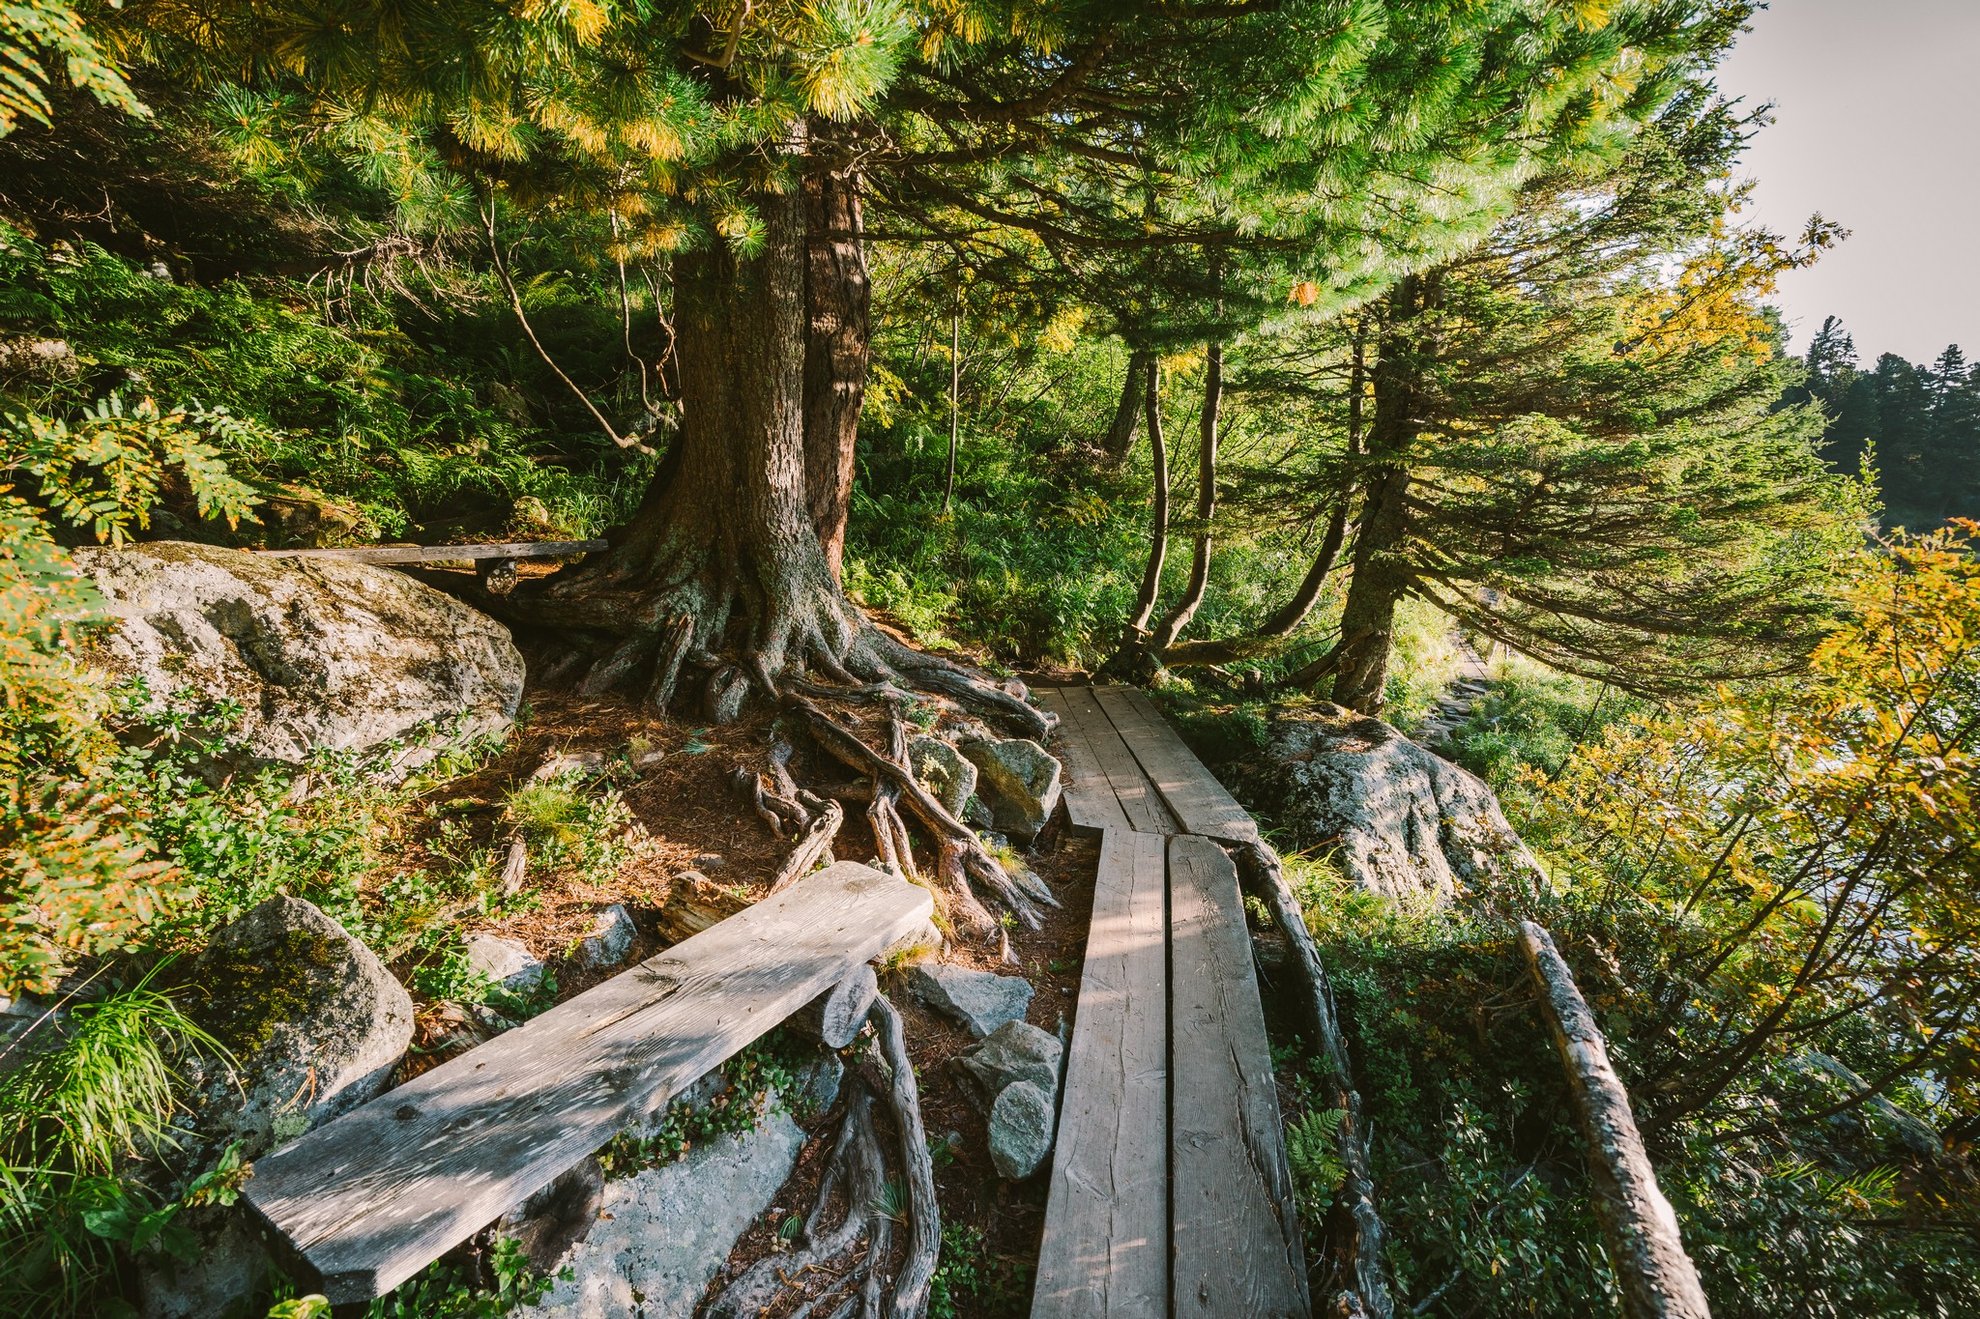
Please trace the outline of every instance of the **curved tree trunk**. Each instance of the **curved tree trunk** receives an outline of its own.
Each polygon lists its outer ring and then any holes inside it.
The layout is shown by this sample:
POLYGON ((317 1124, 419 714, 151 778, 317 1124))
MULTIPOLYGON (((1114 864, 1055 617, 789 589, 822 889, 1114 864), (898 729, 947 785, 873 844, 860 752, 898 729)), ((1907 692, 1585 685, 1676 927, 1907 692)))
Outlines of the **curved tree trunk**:
POLYGON ((1131 450, 1139 431, 1145 389, 1144 378, 1153 354, 1146 349, 1133 349, 1130 355, 1116 412, 1101 443, 1102 453, 1108 465, 1117 467, 1124 461, 1131 450))
POLYGON ((1166 446, 1161 424, 1159 390, 1159 361, 1150 356, 1143 371, 1146 418, 1150 436, 1152 472, 1150 547, 1132 616, 1125 622, 1115 654, 1101 667, 1100 674, 1112 678, 1144 682, 1149 675, 1143 671, 1148 653, 1146 644, 1148 627, 1159 593, 1166 556, 1170 492, 1166 446))
POLYGON ((828 569, 836 580, 840 573, 854 467, 857 435, 870 356, 870 283, 864 247, 860 177, 851 167, 819 161, 804 179, 806 339, 803 384, 804 464, 810 514, 828 569))
POLYGON ((1197 509, 1191 572, 1183 594, 1161 620, 1148 639, 1148 648, 1158 656, 1172 644, 1193 618, 1206 594, 1213 547, 1212 524, 1215 514, 1220 409, 1223 389, 1223 344, 1214 341, 1208 345, 1203 406, 1201 411, 1197 509))

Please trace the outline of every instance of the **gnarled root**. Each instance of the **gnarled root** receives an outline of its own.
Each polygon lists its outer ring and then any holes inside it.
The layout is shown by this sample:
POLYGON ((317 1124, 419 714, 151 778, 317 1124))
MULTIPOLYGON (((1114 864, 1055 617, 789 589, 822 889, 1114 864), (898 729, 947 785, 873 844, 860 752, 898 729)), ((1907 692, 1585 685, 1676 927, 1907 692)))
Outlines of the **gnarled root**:
MULTIPOLYGON (((908 770, 874 750, 805 697, 787 696, 786 705, 804 717, 814 738, 828 753, 854 769, 896 787, 901 799, 937 840, 938 847, 946 844, 954 848, 970 885, 992 897, 1028 928, 1037 930, 1042 922, 1033 899, 1022 893, 995 858, 990 855, 975 834, 947 811, 908 770)), ((1046 892, 1037 900, 1053 907, 1058 903, 1046 892)))
POLYGON ((883 994, 875 998, 868 1020, 876 1028, 870 1059, 885 1079, 884 1091, 898 1136, 905 1204, 887 1204, 888 1162, 873 1119, 875 1088, 862 1069, 849 1075, 845 1109, 797 1250, 761 1259, 729 1284, 703 1313, 710 1319, 737 1319, 758 1315, 802 1283, 807 1272, 828 1267, 866 1243, 865 1257, 818 1296, 805 1302, 796 1313, 842 1315, 857 1311, 874 1319, 923 1319, 940 1250, 940 1220, 930 1155, 919 1106, 918 1091, 899 1016, 883 994), (891 1267, 895 1213, 908 1238, 898 1271, 891 1267), (829 1221, 835 1200, 845 1206, 836 1226, 829 1221))

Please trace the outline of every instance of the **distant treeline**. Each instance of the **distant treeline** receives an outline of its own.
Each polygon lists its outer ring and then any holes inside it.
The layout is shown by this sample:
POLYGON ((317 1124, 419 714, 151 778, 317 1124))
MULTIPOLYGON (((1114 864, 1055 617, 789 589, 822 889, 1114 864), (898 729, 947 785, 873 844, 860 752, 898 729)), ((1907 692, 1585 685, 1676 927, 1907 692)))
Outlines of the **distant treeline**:
POLYGON ((1969 363, 1958 344, 1948 346, 1931 365, 1914 364, 1895 354, 1884 353, 1866 370, 1859 363, 1853 340, 1836 317, 1830 316, 1811 342, 1806 358, 1807 382, 1790 392, 1789 401, 1817 400, 1830 418, 1823 438, 1824 456, 1838 468, 1854 472, 1867 454, 1873 457, 1884 507, 1884 524, 1922 530, 1937 526, 1950 517, 1980 518, 1980 366, 1969 363))

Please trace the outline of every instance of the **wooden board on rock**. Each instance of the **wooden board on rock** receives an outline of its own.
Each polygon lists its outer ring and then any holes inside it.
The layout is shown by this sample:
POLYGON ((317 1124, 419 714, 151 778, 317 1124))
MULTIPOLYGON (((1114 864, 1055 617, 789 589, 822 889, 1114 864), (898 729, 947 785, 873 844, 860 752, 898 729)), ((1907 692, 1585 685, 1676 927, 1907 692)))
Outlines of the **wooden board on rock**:
POLYGON ((1181 823, 1182 832, 1238 843, 1258 840, 1257 824, 1182 741, 1140 689, 1123 686, 1094 687, 1092 695, 1120 735, 1168 809, 1181 823))
POLYGON ((316 1274, 333 1305, 379 1297, 594 1152, 627 1124, 657 1112, 672 1096, 847 977, 853 969, 925 927, 933 911, 929 891, 861 865, 839 862, 259 1160, 243 1198, 316 1274))

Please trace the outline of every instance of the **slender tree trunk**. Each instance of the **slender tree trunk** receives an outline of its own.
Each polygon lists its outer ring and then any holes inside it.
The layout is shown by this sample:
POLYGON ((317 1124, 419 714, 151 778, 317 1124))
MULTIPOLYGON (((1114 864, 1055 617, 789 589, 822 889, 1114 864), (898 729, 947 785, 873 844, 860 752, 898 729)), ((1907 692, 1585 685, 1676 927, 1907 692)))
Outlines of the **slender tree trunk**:
POLYGON ((864 247, 860 178, 851 168, 818 162, 804 180, 806 317, 803 417, 806 485, 811 518, 829 571, 836 580, 840 573, 854 470, 857 435, 870 357, 870 283, 864 247))
POLYGON ((1138 640, 1146 630, 1158 595, 1166 556, 1169 494, 1168 464, 1160 414, 1159 385, 1159 364, 1152 356, 1145 364, 1143 373, 1145 410, 1151 445, 1152 475, 1151 544, 1136 602, 1135 611, 1126 625, 1123 644, 1138 640))
POLYGON ((1146 349, 1133 349, 1130 354, 1116 411, 1102 442, 1101 447, 1107 465, 1117 467, 1124 462, 1134 443, 1139 431, 1145 388, 1143 379, 1152 354, 1146 349))
POLYGON ((960 326, 960 295, 952 315, 950 404, 951 412, 945 475, 943 510, 946 514, 952 508, 956 476, 959 445, 960 326))
POLYGON ((1212 523, 1215 515, 1220 411, 1223 388, 1223 344, 1214 342, 1208 345, 1203 403, 1200 422, 1198 488, 1195 531, 1191 571, 1183 594, 1161 620, 1148 640, 1148 649, 1158 656, 1175 642, 1200 607, 1206 593, 1213 547, 1212 523))
POLYGON ((1374 370, 1375 412, 1368 438, 1368 452, 1375 465, 1365 481, 1365 495, 1357 531, 1352 576, 1341 623, 1341 639, 1332 659, 1334 701, 1368 715, 1379 715, 1385 702, 1397 606, 1410 589, 1412 579, 1406 551, 1410 528, 1408 503, 1411 475, 1407 462, 1416 389, 1413 319, 1425 300, 1421 281, 1414 276, 1406 278, 1390 297, 1391 329, 1382 337, 1374 370))

